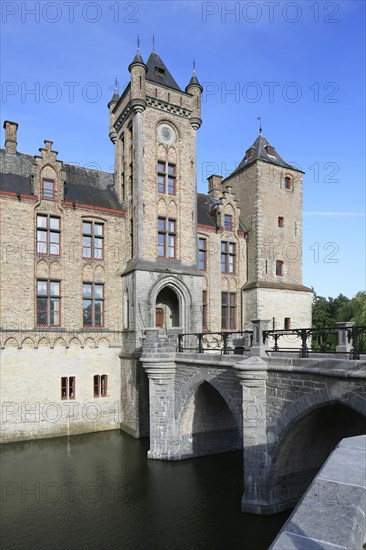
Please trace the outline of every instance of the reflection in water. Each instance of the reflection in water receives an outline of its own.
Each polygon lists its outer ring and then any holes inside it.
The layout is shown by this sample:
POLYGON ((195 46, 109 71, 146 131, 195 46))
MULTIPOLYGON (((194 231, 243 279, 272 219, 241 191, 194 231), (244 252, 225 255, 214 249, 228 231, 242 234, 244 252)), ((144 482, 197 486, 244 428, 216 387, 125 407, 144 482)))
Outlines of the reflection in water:
POLYGON ((0 547, 4 550, 92 550, 96 549, 173 550, 228 550, 240 548, 248 550, 266 550, 289 514, 287 513, 266 517, 243 514, 239 511, 242 492, 242 456, 240 452, 218 455, 179 462, 151 461, 146 458, 149 440, 136 440, 118 431, 10 444, 1 446, 1 474, 2 494, 0 547))

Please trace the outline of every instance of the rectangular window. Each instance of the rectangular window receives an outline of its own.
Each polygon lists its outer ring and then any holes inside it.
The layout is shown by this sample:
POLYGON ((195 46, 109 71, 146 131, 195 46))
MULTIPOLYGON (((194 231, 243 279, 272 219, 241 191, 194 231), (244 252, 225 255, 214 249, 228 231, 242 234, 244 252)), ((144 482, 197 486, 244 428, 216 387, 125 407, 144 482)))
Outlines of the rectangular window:
POLYGON ((236 293, 231 293, 223 292, 222 295, 222 330, 229 329, 235 330, 236 326, 236 293))
POLYGON ((207 265, 207 240, 203 238, 199 238, 198 241, 199 248, 198 252, 199 268, 202 271, 206 271, 207 265))
POLYGON ((100 377, 99 375, 95 375, 94 378, 94 382, 93 386, 94 390, 94 397, 99 397, 100 393, 100 377))
POLYGON ((165 168, 165 163, 163 162, 158 162, 158 168, 157 166, 158 176, 158 192, 161 193, 165 193, 165 175, 166 177, 165 168))
POLYGON ((104 375, 95 375, 93 381, 94 397, 106 397, 107 395, 107 375, 103 374, 104 375))
POLYGON ((204 290, 203 292, 202 303, 202 329, 203 331, 207 330, 207 291, 204 290))
POLYGON ((283 262, 278 260, 277 262, 276 260, 276 276, 282 276, 283 274, 283 262))
POLYGON ((291 318, 287 317, 285 317, 284 320, 284 329, 286 330, 290 330, 291 326, 291 318))
POLYGON ((228 242, 221 242, 221 273, 235 273, 236 269, 236 244, 228 242))
POLYGON ((37 326, 60 326, 60 281, 42 280, 37 280, 37 300, 36 305, 37 309, 36 314, 36 320, 37 326))
POLYGON ((88 283, 83 283, 83 327, 100 327, 104 326, 104 284, 88 283))
POLYGON ((75 399, 75 377, 62 377, 61 380, 61 399, 64 400, 71 399, 75 399))
POLYGON ((176 259, 176 221, 171 219, 165 218, 158 218, 158 257, 176 259))
POLYGON ((283 228, 284 226, 284 217, 280 216, 279 218, 278 216, 278 227, 283 228))
POLYGON ((103 223, 91 221, 83 221, 82 226, 83 258, 88 259, 103 260, 104 227, 103 223))
POLYGON ((51 179, 42 178, 41 188, 41 192, 42 198, 49 199, 54 199, 55 197, 55 181, 51 179))
POLYGON ((38 214, 36 219, 37 243, 37 253, 48 255, 60 255, 60 218, 52 216, 38 214))
POLYGON ((162 161, 158 161, 157 168, 157 176, 158 192, 171 195, 176 195, 176 165, 162 161))
POLYGON ((225 214, 224 217, 224 228, 227 230, 231 230, 232 228, 232 216, 227 214, 225 214))

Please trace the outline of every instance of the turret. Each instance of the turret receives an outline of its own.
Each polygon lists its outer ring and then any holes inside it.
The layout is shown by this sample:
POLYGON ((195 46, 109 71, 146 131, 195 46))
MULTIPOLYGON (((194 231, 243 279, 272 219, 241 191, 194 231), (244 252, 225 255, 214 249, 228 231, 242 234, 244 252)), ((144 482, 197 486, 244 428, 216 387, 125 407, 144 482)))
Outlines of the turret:
POLYGON ((115 115, 113 113, 114 108, 117 103, 119 99, 119 95, 117 89, 117 81, 116 83, 116 87, 113 95, 109 103, 108 104, 108 108, 110 112, 110 122, 109 133, 109 137, 113 144, 115 143, 117 136, 117 134, 114 128, 115 119, 115 115))
POLYGON ((195 130, 199 129, 202 123, 201 114, 201 94, 203 89, 198 80, 195 69, 195 63, 194 63, 192 76, 190 81, 186 87, 185 91, 192 96, 192 112, 190 118, 190 122, 192 126, 195 130))
POLYGON ((148 69, 141 56, 139 49, 138 49, 136 54, 128 69, 131 74, 131 105, 135 111, 140 112, 144 111, 146 107, 146 82, 145 77, 148 69))

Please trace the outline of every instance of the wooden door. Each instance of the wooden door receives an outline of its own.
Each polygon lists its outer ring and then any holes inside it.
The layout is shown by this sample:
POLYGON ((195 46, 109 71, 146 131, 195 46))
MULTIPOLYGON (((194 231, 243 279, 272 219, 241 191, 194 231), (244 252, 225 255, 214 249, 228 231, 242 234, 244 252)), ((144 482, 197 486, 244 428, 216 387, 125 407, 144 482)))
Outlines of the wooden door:
POLYGON ((156 307, 156 327, 162 328, 164 325, 164 312, 163 308, 160 307, 156 307))

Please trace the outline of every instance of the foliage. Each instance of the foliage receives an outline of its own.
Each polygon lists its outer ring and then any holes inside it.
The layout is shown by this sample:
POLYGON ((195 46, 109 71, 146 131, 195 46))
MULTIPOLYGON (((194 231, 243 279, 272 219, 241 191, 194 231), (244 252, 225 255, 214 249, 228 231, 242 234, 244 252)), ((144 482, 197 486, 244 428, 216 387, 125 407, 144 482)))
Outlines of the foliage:
MULTIPOLYGON (((312 328, 336 327, 336 322, 346 321, 350 321, 354 322, 356 326, 366 326, 366 291, 360 291, 354 297, 350 299, 342 294, 335 298, 318 296, 314 292, 312 315, 312 328)), ((324 351, 334 349, 337 344, 337 338, 335 334, 325 334, 313 339, 311 348, 315 351, 324 351)), ((366 351, 366 337, 364 333, 359 339, 360 349, 366 351)))

